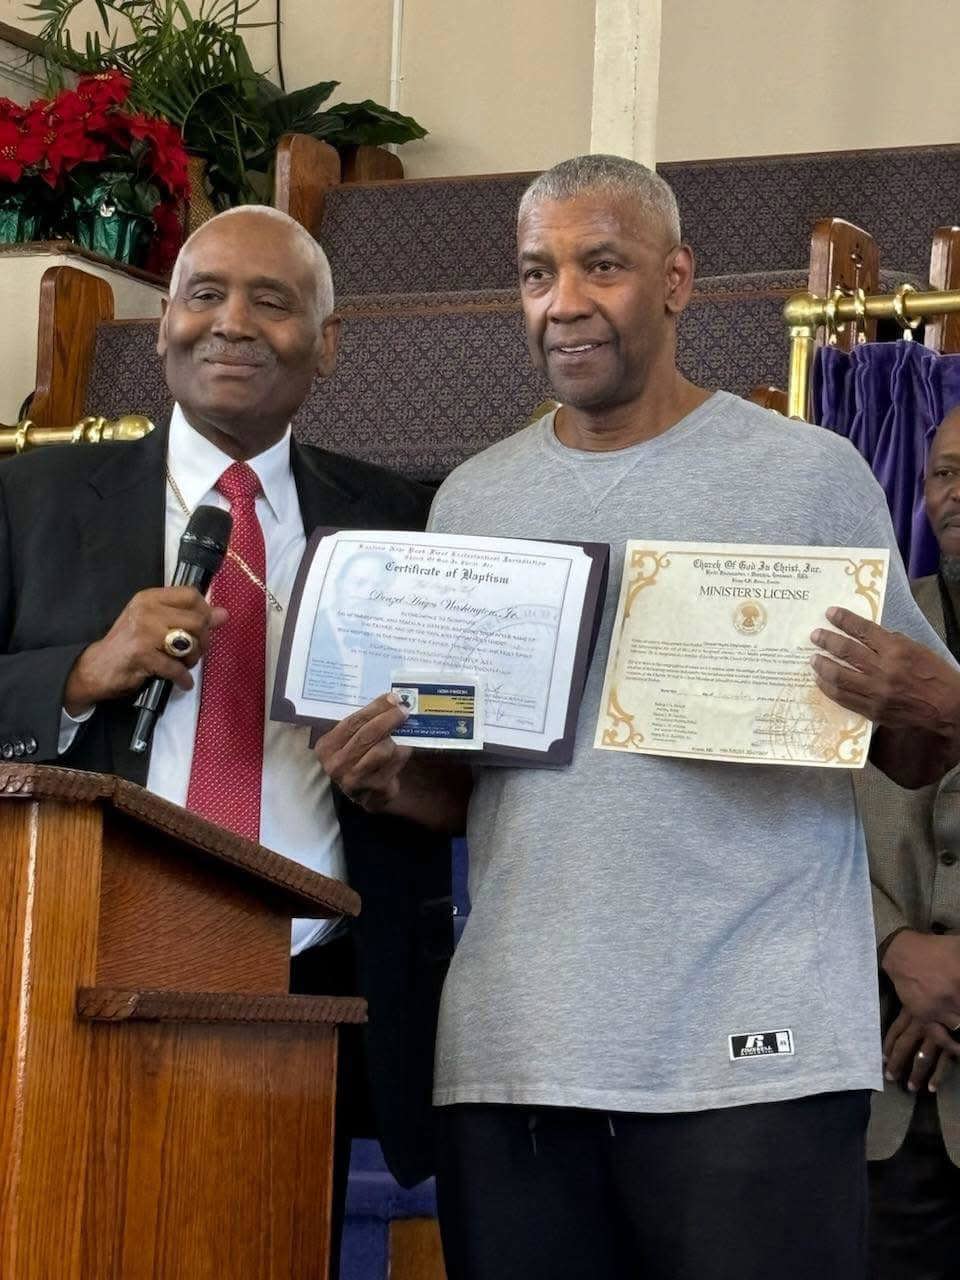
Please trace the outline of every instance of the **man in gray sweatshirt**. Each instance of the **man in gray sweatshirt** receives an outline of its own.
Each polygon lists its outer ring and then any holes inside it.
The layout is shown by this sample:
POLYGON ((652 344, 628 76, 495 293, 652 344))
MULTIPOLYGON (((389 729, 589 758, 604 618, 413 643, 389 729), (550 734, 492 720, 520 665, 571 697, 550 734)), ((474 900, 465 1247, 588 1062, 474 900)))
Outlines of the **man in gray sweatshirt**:
POLYGON ((910 596, 882 492, 854 448, 835 435, 689 383, 676 367, 676 321, 693 289, 693 254, 682 242, 675 199, 664 182, 633 161, 593 155, 564 163, 535 180, 520 203, 520 285, 531 357, 549 376, 562 407, 456 469, 436 494, 430 527, 441 532, 609 542, 610 582, 595 657, 582 700, 573 762, 564 770, 478 767, 471 776, 425 762, 388 738, 404 714, 388 695, 335 728, 317 746, 329 776, 364 805, 452 825, 466 821, 471 860, 472 914, 446 980, 434 1090, 440 1119, 439 1202, 449 1280, 665 1280, 856 1279, 865 1273, 865 1137, 869 1091, 882 1085, 874 948, 866 851, 848 774, 841 770, 745 765, 594 750, 593 741, 626 539, 891 548, 892 556, 882 627, 842 610, 830 612, 838 632, 814 632, 816 681, 828 696, 877 722, 870 756, 881 769, 910 787, 938 778, 960 758, 960 676, 910 596), (740 1043, 771 1046, 770 1052, 733 1053, 740 1043))

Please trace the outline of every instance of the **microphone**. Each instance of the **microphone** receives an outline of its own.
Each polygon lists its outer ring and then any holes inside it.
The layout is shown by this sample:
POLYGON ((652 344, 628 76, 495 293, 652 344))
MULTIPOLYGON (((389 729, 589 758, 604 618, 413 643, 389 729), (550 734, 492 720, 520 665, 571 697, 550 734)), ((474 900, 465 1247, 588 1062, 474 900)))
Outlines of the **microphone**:
MULTIPOLYGON (((193 586, 204 596, 226 553, 233 522, 230 512, 211 505, 202 505, 195 509, 180 540, 178 561, 171 586, 193 586)), ((157 718, 164 711, 173 683, 168 679, 154 676, 145 683, 134 704, 139 710, 129 749, 139 754, 146 751, 150 743, 157 718)))

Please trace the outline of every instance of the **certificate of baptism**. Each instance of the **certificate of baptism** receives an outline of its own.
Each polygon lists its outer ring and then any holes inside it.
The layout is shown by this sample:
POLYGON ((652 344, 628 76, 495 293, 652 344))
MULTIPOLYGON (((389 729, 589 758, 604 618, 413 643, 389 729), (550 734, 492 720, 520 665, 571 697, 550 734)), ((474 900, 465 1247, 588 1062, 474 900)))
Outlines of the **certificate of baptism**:
POLYGON ((838 605, 880 623, 889 559, 888 550, 790 546, 762 546, 631 541, 627 545, 621 589, 608 660, 594 747, 601 749, 715 760, 841 768, 863 768, 869 748, 871 722, 828 699, 817 687, 809 660, 818 651, 809 638, 815 628, 832 629, 824 616, 827 608, 838 605))
POLYGON ((464 745, 481 745, 485 761, 548 765, 566 764, 571 757, 577 714, 604 596, 609 550, 606 544, 581 544, 426 533, 318 530, 310 540, 293 593, 279 659, 271 716, 327 727, 395 687, 414 714, 406 724, 445 737, 421 745, 456 746, 458 732, 464 745))

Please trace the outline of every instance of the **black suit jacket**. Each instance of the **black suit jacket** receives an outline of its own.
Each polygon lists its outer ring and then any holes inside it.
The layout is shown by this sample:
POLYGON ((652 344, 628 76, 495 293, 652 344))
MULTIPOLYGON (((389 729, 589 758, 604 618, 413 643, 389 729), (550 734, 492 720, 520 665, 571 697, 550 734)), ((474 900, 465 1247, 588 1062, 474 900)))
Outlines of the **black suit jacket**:
MULTIPOLYGON (((86 645, 103 636, 130 598, 139 590, 163 584, 166 430, 157 430, 141 442, 48 448, 0 464, 0 740, 32 760, 118 775, 145 785, 149 759, 128 749, 135 716, 131 700, 101 704, 62 758, 57 752, 64 683, 74 662, 86 645)), ((369 1002, 368 1051, 372 1100, 387 1161, 398 1180, 409 1185, 432 1172, 430 1096, 437 1003, 452 943, 449 841, 408 822, 371 816, 337 795, 349 880, 363 898, 363 911, 354 929, 360 990, 369 1002)), ((361 528, 423 529, 430 491, 386 470, 294 442, 292 464, 306 535, 319 525, 361 528)))

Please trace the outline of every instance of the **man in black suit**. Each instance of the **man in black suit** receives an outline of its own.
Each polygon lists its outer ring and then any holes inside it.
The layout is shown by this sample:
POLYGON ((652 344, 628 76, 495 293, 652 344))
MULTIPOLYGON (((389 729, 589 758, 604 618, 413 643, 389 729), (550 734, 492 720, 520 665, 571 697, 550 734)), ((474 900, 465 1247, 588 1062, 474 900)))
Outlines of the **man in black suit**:
MULTIPOLYGON (((157 344, 176 405, 170 424, 139 442, 49 449, 11 460, 0 468, 0 723, 0 755, 122 775, 329 874, 345 876, 364 898, 357 926, 329 936, 317 922, 298 922, 292 967, 293 990, 358 991, 370 1001, 366 1046, 373 1113, 388 1163, 399 1180, 410 1185, 431 1173, 430 1088, 436 1007, 451 943, 449 842, 401 820, 371 817, 330 786, 309 747, 306 728, 269 722, 240 742, 234 723, 269 695, 284 611, 306 537, 317 526, 422 529, 431 497, 427 490, 391 472, 294 442, 288 425, 315 378, 333 372, 339 331, 325 255, 303 228, 276 210, 246 207, 217 217, 191 236, 177 262, 157 344), (181 533, 191 510, 201 502, 230 507, 235 521, 231 549, 207 601, 191 588, 169 588, 181 533), (130 751, 134 699, 145 678, 167 676, 175 686, 148 756, 130 751), (239 471, 252 485, 243 554, 237 550, 239 499, 228 495, 227 474, 239 471), (194 638, 193 653, 172 657, 174 631, 194 638), (235 592, 217 604, 219 577, 232 572, 235 592), (212 692, 217 664, 227 675, 224 704, 212 692), (250 752, 254 773, 239 771, 243 752, 250 752), (218 705, 237 708, 212 724, 218 705), (242 786, 259 772, 262 786, 242 786)), ((343 1052, 351 1084, 359 1057, 355 1046, 343 1052)))

